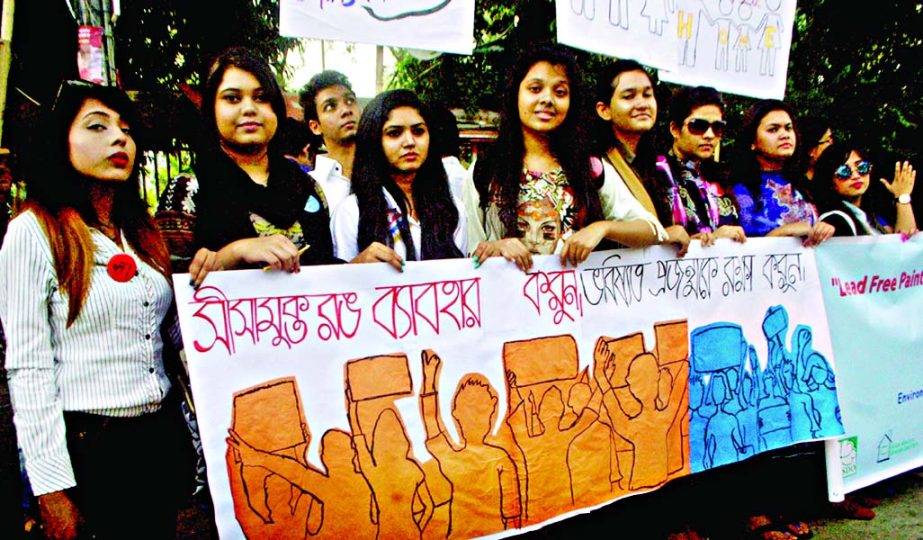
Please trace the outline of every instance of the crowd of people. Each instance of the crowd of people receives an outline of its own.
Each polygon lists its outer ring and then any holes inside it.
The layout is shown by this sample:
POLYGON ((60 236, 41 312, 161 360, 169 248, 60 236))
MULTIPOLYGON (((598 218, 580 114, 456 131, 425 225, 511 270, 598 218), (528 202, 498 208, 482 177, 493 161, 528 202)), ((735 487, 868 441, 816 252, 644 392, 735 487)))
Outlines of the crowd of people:
MULTIPOLYGON (((694 239, 706 248, 722 238, 744 243, 751 237, 790 236, 814 247, 832 237, 917 232, 911 201, 916 173, 910 163, 871 164, 870 150, 828 128, 802 137, 797 112, 780 100, 761 100, 747 111, 728 159, 717 160, 722 138, 729 130, 723 97, 712 87, 681 88, 672 96, 667 119, 672 143, 659 148, 652 134, 658 119, 656 84, 644 67, 627 59, 611 63, 588 85, 573 54, 560 47, 536 47, 514 64, 503 95, 499 134, 484 156, 466 168, 457 160, 458 137, 454 119, 408 90, 390 90, 373 98, 362 111, 348 78, 333 70, 317 74, 300 92, 304 123, 287 118, 283 93, 267 62, 242 47, 223 52, 202 78, 202 137, 192 172, 171 178, 152 219, 137 193, 142 126, 135 106, 121 90, 75 81, 63 83, 38 132, 27 177, 29 198, 24 210, 10 222, 0 255, 0 316, 6 336, 6 366, 18 441, 46 535, 50 538, 166 538, 175 532, 177 506, 189 491, 195 454, 182 410, 180 339, 170 283, 171 272, 189 272, 192 286, 199 287, 213 271, 261 267, 296 273, 305 265, 380 262, 402 272, 409 261, 472 257, 474 265, 499 256, 528 272, 534 255, 556 255, 563 265, 579 265, 596 249, 670 244, 683 256, 694 239), (884 189, 893 204, 872 205, 871 189, 884 189)), ((767 531, 767 538, 789 538, 810 533, 797 528, 767 531)))

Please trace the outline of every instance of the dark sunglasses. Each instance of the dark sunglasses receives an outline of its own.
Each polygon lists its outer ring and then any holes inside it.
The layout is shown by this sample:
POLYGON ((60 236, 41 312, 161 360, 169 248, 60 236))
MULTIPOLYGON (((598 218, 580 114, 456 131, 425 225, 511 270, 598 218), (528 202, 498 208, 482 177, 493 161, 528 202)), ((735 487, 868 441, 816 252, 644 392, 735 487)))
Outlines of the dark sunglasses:
POLYGON ((852 177, 854 171, 860 175, 865 175, 869 173, 872 167, 871 163, 867 161, 859 161, 854 169, 848 164, 844 164, 837 168, 834 173, 837 178, 844 180, 846 180, 852 177))
POLYGON ((62 97, 70 91, 74 89, 86 89, 99 87, 100 85, 87 81, 79 79, 74 79, 70 80, 63 80, 58 89, 52 106, 52 110, 57 109, 62 97))
POLYGON ((715 137, 721 137, 727 124, 725 121, 721 120, 710 122, 701 118, 693 118, 687 122, 687 126, 690 133, 697 136, 704 135, 710 128, 714 134, 715 137))

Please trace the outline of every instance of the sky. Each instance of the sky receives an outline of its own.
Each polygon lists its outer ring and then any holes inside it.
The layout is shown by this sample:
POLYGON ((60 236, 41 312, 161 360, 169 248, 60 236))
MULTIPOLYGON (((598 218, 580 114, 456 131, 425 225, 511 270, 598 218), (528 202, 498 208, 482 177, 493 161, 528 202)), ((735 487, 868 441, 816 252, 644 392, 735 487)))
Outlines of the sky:
MULTIPOLYGON (((350 80, 357 96, 361 98, 370 98, 375 96, 375 69, 376 47, 370 44, 325 40, 303 39, 304 49, 303 54, 296 51, 290 53, 288 60, 294 71, 292 76, 285 80, 287 90, 296 91, 302 88, 312 76, 322 70, 321 44, 324 43, 326 68, 343 72, 350 80)), ((395 59, 389 48, 384 47, 384 87, 394 72, 395 59)))

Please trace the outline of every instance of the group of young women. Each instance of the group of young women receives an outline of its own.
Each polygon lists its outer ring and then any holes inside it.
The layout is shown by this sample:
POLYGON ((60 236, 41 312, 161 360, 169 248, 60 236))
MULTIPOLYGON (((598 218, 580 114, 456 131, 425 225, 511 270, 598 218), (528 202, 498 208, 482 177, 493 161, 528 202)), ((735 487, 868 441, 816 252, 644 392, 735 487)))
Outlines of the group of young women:
MULTIPOLYGON (((136 193, 140 157, 135 133, 141 126, 134 106, 120 91, 79 82, 64 83, 37 140, 35 166, 29 172, 29 205, 11 224, 0 254, 0 313, 8 342, 6 362, 18 432, 28 473, 49 538, 74 538, 82 527, 102 538, 171 536, 189 450, 170 377, 167 350, 180 349, 170 286, 171 261, 186 259, 193 286, 199 286, 211 271, 262 266, 292 272, 311 264, 385 262, 400 272, 408 261, 470 257, 479 265, 489 257, 503 257, 527 271, 535 254, 556 254, 563 264, 578 265, 600 246, 644 246, 662 242, 689 243, 664 229, 652 208, 640 203, 611 161, 592 155, 590 101, 573 55, 559 48, 535 48, 514 66, 504 98, 498 139, 486 157, 475 164, 463 186, 451 188, 434 140, 429 108, 407 89, 384 92, 367 105, 359 123, 351 195, 335 208, 328 208, 323 192, 276 148, 276 130, 286 113, 282 91, 265 61, 238 47, 221 54, 204 77, 202 108, 206 136, 198 149, 194 175, 167 189, 167 197, 178 197, 193 240, 187 245, 172 244, 173 254, 136 193)), ((817 214, 786 169, 796 142, 791 112, 780 102, 765 102, 754 109, 739 140, 753 161, 733 190, 747 236, 785 233, 819 243, 837 231, 859 234, 890 230, 877 214, 862 210, 871 168, 862 151, 847 144, 830 147, 815 164, 812 192, 835 199, 828 227, 816 227, 817 214)), ((909 234, 916 229, 907 200, 916 174, 907 163, 897 166, 893 182, 884 184, 898 199, 896 230, 909 234)))

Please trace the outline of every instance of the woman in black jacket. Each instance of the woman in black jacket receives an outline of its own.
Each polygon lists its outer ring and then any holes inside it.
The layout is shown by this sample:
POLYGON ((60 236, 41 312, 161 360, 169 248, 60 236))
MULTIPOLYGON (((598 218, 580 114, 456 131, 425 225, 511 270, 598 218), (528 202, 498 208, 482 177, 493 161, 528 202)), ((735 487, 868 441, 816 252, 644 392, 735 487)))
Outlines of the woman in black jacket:
POLYGON ((312 180, 293 162, 285 158, 277 147, 275 137, 279 123, 285 118, 285 105, 281 90, 267 63, 245 48, 232 48, 220 55, 211 66, 205 80, 202 104, 206 135, 197 156, 194 177, 183 175, 170 182, 160 203, 158 218, 170 242, 172 229, 180 229, 171 220, 186 218, 185 232, 192 232, 192 244, 175 249, 179 242, 171 242, 175 258, 192 257, 188 268, 194 284, 199 285, 209 271, 267 265, 274 269, 297 272, 302 264, 320 264, 334 262, 327 207, 312 180))

